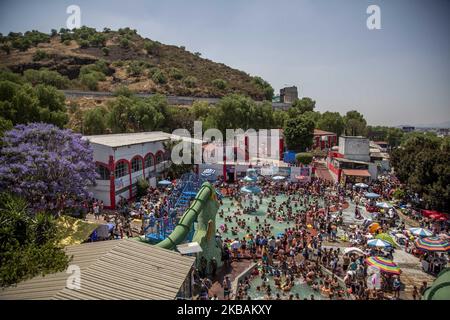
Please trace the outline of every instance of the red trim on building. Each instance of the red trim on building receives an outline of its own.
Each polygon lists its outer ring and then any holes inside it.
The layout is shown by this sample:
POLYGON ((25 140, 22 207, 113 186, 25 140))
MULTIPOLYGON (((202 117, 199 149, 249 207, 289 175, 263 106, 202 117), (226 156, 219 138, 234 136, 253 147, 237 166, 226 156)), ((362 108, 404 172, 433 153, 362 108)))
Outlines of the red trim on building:
POLYGON ((115 209, 115 167, 114 158, 113 156, 109 156, 109 167, 108 165, 110 172, 110 207, 111 209, 115 209))
POLYGON ((156 163, 157 158, 160 153, 162 157, 162 161, 160 162, 164 161, 164 151, 160 150, 158 150, 155 154, 155 164, 159 164, 160 163, 156 163))

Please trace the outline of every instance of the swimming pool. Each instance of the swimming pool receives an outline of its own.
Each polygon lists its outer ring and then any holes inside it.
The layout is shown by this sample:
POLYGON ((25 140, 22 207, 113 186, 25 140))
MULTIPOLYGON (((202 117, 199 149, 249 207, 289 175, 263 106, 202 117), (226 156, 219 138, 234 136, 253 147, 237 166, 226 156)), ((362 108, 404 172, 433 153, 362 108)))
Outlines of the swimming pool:
MULTIPOLYGON (((267 197, 262 199, 262 204, 259 205, 259 209, 255 212, 248 214, 238 216, 238 219, 246 219, 246 225, 251 226, 251 231, 254 232, 259 223, 263 225, 263 221, 265 217, 269 203, 271 202, 272 197, 267 197), (255 222, 255 216, 258 216, 260 223, 255 222)), ((224 218, 220 217, 217 213, 216 220, 216 228, 220 230, 220 226, 225 223, 225 217, 230 216, 237 208, 237 207, 230 198, 223 198, 223 205, 219 209, 219 211, 223 209, 224 213, 224 218), (229 207, 231 211, 228 211, 229 207)), ((286 228, 294 227, 294 224, 290 221, 279 222, 269 218, 268 221, 273 226, 272 230, 272 234, 276 236, 280 233, 283 233, 286 228)), ((236 227, 237 226, 233 218, 233 223, 226 223, 228 227, 228 231, 225 233, 221 233, 223 238, 228 238, 232 239, 238 237, 241 239, 246 236, 245 230, 240 228, 237 235, 233 235, 231 231, 231 226, 236 227)), ((288 197, 284 195, 275 196, 277 208, 283 201, 287 201, 288 197)), ((305 209, 300 206, 293 208, 294 213, 298 209, 305 209)), ((245 206, 249 206, 250 201, 246 200, 243 204, 245 206)), ((257 199, 259 203, 259 197, 253 197, 257 199)), ((320 205, 324 201, 319 201, 320 205)))
MULTIPOLYGON (((310 300, 313 295, 315 300, 330 300, 330 298, 323 296, 320 292, 315 290, 310 286, 304 282, 299 279, 295 279, 294 284, 290 291, 284 291, 276 288, 274 281, 272 276, 267 276, 266 285, 270 285, 271 289, 271 298, 274 299, 276 298, 276 294, 279 293, 282 300, 288 299, 290 294, 294 295, 294 300, 297 293, 302 301, 306 298, 306 299, 310 300)), ((263 281, 260 276, 255 276, 250 282, 251 287, 247 291, 248 296, 253 300, 264 300, 266 294, 265 290, 261 286, 261 291, 257 291, 257 287, 262 285, 263 281)), ((315 281, 321 283, 320 278, 315 281)))

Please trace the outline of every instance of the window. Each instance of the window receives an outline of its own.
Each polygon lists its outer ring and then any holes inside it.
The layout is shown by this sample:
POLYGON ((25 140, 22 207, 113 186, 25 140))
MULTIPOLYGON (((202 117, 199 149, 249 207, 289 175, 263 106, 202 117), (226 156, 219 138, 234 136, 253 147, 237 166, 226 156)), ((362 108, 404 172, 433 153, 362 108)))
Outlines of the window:
POLYGON ((99 164, 97 164, 96 167, 96 171, 98 175, 97 180, 109 180, 110 176, 110 171, 106 166, 99 164))
POLYGON ((135 157, 134 159, 133 157, 131 164, 131 168, 132 172, 136 172, 142 170, 142 162, 141 158, 137 157, 135 157))
POLYGON ((158 164, 162 162, 163 160, 163 154, 162 152, 158 152, 156 155, 156 163, 158 164))
POLYGON ((128 174, 128 166, 126 162, 122 161, 118 163, 117 164, 115 170, 115 177, 118 178, 122 177, 128 174))
POLYGON ((152 154, 150 154, 146 156, 145 161, 145 168, 150 168, 154 166, 154 158, 152 154))

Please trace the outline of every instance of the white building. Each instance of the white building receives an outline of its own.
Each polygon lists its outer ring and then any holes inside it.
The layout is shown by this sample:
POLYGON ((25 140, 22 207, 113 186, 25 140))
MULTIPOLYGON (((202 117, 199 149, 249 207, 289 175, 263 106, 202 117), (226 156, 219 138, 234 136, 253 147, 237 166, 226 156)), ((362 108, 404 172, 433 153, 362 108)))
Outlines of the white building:
POLYGON ((114 209, 116 204, 120 201, 121 197, 128 199, 135 198, 137 182, 141 177, 147 179, 152 186, 156 186, 157 178, 170 166, 169 155, 164 148, 164 142, 172 139, 173 135, 162 132, 144 132, 142 133, 112 134, 105 135, 85 136, 83 138, 89 141, 93 149, 97 172, 99 175, 95 185, 90 188, 95 198, 103 201, 105 207, 114 209))

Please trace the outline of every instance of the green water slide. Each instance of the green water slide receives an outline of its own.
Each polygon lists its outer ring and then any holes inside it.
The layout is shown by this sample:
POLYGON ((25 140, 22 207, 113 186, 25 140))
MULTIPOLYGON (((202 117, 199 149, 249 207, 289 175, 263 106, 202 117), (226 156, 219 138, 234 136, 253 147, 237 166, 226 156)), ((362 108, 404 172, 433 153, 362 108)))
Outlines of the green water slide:
POLYGON ((209 182, 204 182, 190 206, 183 215, 172 233, 164 240, 157 244, 158 247, 173 250, 178 245, 184 242, 190 231, 195 221, 197 221, 197 227, 192 241, 199 243, 203 251, 199 257, 205 257, 208 261, 214 257, 220 267, 221 263, 221 248, 215 238, 215 232, 216 228, 215 224, 216 216, 219 206, 215 190, 209 182))

